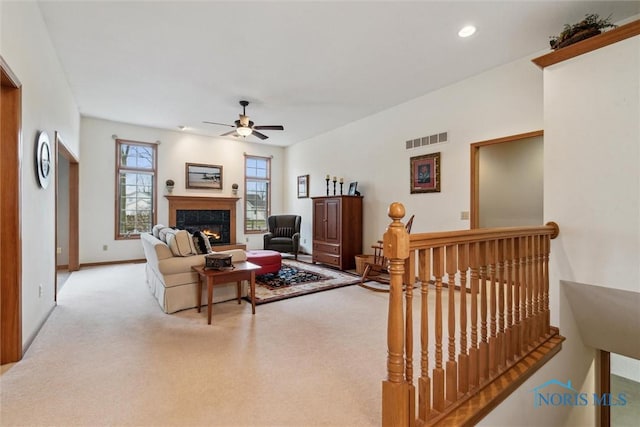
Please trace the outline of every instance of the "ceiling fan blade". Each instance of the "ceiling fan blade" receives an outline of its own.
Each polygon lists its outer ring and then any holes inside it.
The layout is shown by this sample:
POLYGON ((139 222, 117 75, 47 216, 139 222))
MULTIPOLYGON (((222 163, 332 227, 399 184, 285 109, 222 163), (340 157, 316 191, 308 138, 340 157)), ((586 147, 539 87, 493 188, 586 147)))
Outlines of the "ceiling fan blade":
POLYGON ((238 134, 237 134, 235 129, 233 130, 220 135, 221 136, 230 136, 228 135, 238 136, 238 134))
POLYGON ((255 127, 252 133, 252 134, 263 140, 267 139, 268 137, 268 136, 261 133, 255 130, 255 127))
POLYGON ((253 128, 255 129, 266 130, 284 130, 284 127, 281 125, 262 125, 258 126, 254 126, 253 128))
POLYGON ((218 125, 232 127, 236 127, 233 125, 220 123, 208 121, 203 121, 203 123, 218 125))

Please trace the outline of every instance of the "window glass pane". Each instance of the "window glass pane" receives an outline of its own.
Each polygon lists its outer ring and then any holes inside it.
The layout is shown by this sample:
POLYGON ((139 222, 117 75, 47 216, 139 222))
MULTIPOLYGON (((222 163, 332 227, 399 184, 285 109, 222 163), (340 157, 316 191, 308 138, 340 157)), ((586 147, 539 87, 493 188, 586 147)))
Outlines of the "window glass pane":
POLYGON ((156 146, 142 143, 135 144, 118 141, 118 150, 120 159, 116 192, 117 196, 116 201, 118 214, 116 236, 126 237, 150 231, 154 221, 154 210, 153 212, 155 194, 154 183, 156 146), (124 168, 135 169, 147 169, 148 172, 129 170, 124 168))
POLYGON ((245 203, 245 231, 263 231, 267 230, 267 220, 269 213, 269 197, 268 190, 270 182, 269 177, 269 171, 270 159, 266 158, 252 157, 246 157, 245 163, 246 177, 245 188, 246 186, 245 203))

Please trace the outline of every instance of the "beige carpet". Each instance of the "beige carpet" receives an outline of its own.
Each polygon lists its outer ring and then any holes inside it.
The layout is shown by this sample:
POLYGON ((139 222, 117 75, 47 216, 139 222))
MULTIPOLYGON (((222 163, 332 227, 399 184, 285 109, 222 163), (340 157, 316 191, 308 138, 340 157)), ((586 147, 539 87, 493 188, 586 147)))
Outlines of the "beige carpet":
POLYGON ((350 286, 259 306, 253 317, 248 303, 227 302, 214 305, 212 325, 206 325, 206 311, 187 310, 173 315, 164 314, 144 284, 144 263, 85 269, 72 274, 59 295, 57 307, 21 361, 6 370, 0 378, 1 407, 0 424, 4 426, 68 425, 159 426, 360 426, 381 424, 381 381, 386 375, 386 319, 388 295, 350 286))

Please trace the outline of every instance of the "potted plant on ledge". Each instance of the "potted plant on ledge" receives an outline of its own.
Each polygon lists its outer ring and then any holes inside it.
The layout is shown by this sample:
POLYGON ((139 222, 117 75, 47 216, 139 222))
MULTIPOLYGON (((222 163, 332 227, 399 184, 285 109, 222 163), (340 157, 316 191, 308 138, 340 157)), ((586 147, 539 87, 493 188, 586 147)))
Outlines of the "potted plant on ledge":
POLYGON ((600 19, 599 14, 587 14, 583 20, 573 25, 565 24, 562 32, 557 36, 550 37, 550 45, 553 50, 568 46, 575 43, 597 35, 601 33, 603 29, 611 27, 614 28, 617 26, 610 22, 611 15, 604 19, 600 19))

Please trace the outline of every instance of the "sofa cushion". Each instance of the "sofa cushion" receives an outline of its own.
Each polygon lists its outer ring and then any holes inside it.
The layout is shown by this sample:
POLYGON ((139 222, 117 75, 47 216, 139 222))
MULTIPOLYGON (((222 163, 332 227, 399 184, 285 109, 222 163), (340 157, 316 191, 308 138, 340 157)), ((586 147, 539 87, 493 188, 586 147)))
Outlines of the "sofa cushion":
POLYGON ((170 229, 166 234, 167 244, 174 256, 184 257, 187 256, 196 255, 197 253, 193 241, 193 239, 189 232, 185 230, 176 230, 170 229))
POLYGON ((274 232, 275 237, 290 237, 293 235, 293 231, 294 231, 293 227, 277 227, 274 231, 274 232))
POLYGON ((210 242, 208 236, 201 231, 196 231, 198 232, 193 233, 193 239, 197 253, 200 254, 209 254, 212 250, 210 242))

